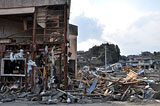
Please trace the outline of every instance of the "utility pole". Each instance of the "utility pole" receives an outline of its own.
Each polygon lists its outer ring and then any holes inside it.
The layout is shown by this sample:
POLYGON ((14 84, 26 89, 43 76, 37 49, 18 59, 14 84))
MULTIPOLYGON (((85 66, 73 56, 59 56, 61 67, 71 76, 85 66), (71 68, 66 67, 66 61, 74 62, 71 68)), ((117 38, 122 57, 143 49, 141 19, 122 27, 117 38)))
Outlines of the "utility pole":
POLYGON ((107 50, 106 52, 107 48, 105 44, 105 71, 106 71, 107 59, 107 50))

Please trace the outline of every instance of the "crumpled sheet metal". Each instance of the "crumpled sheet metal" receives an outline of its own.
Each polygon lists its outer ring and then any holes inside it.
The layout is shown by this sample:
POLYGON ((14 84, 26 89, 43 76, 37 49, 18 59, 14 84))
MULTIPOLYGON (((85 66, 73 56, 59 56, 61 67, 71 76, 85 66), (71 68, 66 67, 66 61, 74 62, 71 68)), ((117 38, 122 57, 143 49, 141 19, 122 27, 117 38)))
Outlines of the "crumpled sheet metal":
POLYGON ((98 80, 97 78, 94 78, 93 82, 90 88, 88 89, 87 90, 88 93, 94 92, 93 91, 95 88, 97 84, 98 80))

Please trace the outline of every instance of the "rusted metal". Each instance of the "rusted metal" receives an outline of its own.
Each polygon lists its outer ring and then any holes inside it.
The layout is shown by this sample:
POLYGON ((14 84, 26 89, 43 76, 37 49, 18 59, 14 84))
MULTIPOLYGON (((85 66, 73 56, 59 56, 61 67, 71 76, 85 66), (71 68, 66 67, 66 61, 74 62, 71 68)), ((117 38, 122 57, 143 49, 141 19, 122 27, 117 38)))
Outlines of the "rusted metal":
POLYGON ((64 7, 64 85, 66 90, 68 85, 67 76, 68 71, 67 62, 67 4, 65 4, 64 7))
MULTIPOLYGON (((32 44, 32 59, 34 62, 35 58, 36 44, 36 23, 37 25, 36 21, 37 13, 36 10, 34 14, 33 25, 33 31, 32 44)), ((35 87, 34 86, 34 67, 32 67, 31 74, 31 88, 35 87)))

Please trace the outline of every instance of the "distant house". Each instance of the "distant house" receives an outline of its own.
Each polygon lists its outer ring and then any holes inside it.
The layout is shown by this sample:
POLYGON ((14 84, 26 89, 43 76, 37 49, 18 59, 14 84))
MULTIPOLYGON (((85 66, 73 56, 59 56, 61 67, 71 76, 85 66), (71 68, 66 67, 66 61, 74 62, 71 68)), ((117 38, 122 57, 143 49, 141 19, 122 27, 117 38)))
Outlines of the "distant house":
POLYGON ((86 59, 82 56, 78 55, 77 57, 77 61, 80 62, 86 62, 86 59))
POLYGON ((136 68, 139 61, 139 57, 134 55, 130 55, 132 56, 128 56, 128 61, 126 61, 126 66, 133 66, 131 67, 136 68))
POLYGON ((154 64, 154 59, 153 59, 150 57, 140 57, 139 60, 139 68, 147 69, 152 68, 154 68, 153 62, 154 64))
POLYGON ((144 52, 142 52, 141 55, 144 56, 152 56, 154 55, 150 52, 146 51, 144 52))
POLYGON ((155 69, 160 69, 160 59, 154 59, 153 64, 152 62, 152 67, 155 69))
POLYGON ((97 59, 97 57, 93 57, 92 56, 91 61, 96 61, 97 59))
POLYGON ((95 63, 97 61, 97 57, 91 57, 90 61, 91 63, 95 63))
POLYGON ((138 55, 131 55, 127 57, 128 59, 126 62, 126 66, 132 66, 133 68, 137 68, 137 66, 140 68, 144 69, 148 69, 153 68, 153 69, 160 68, 160 60, 156 59, 153 58, 153 54, 149 52, 142 52, 142 54, 138 55))
POLYGON ((83 51, 77 51, 77 54, 83 54, 85 52, 83 51))

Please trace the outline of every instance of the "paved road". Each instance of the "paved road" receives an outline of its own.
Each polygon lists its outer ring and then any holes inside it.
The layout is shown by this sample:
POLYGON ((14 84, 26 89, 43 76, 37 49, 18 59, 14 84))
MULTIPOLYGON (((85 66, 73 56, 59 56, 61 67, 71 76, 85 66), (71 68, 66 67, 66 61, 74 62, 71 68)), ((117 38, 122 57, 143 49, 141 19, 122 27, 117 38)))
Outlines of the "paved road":
POLYGON ((12 102, 4 103, 0 103, 0 106, 160 106, 160 103, 156 103, 142 104, 131 103, 125 102, 114 102, 116 101, 112 102, 100 103, 86 104, 59 104, 45 105, 39 104, 36 102, 12 102))
POLYGON ((116 106, 118 105, 113 105, 113 103, 103 103, 95 104, 97 103, 89 104, 57 104, 47 105, 39 104, 36 102, 9 102, 7 103, 0 103, 0 106, 116 106))

